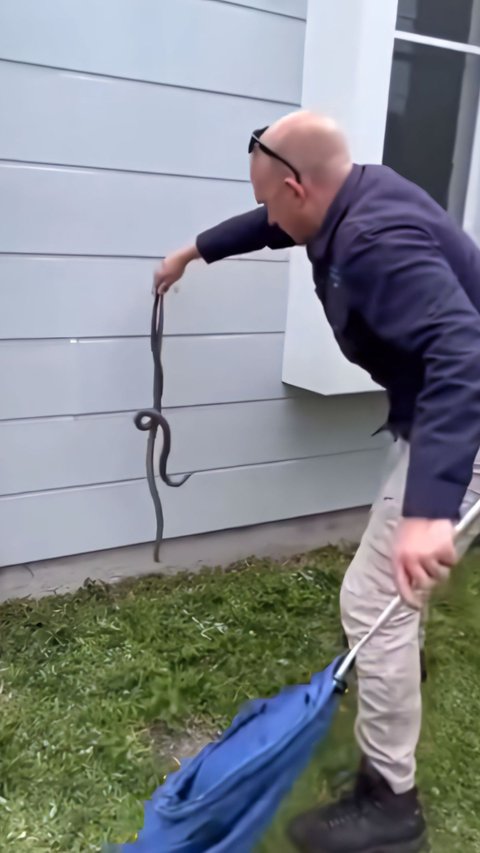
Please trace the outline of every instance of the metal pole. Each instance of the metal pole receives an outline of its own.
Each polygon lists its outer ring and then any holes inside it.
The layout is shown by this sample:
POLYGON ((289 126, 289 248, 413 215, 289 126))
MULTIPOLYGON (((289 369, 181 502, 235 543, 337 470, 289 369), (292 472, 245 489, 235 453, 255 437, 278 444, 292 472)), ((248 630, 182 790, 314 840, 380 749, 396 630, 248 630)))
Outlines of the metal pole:
MULTIPOLYGON (((389 604, 369 631, 349 652, 345 657, 336 672, 334 678, 339 687, 343 688, 345 684, 345 679, 352 668, 355 662, 356 657, 361 650, 380 629, 387 623, 402 604, 402 598, 398 595, 389 604)), ((466 513, 461 520, 455 527, 455 540, 458 540, 461 536, 470 531, 472 527, 480 518, 480 498, 466 513)))

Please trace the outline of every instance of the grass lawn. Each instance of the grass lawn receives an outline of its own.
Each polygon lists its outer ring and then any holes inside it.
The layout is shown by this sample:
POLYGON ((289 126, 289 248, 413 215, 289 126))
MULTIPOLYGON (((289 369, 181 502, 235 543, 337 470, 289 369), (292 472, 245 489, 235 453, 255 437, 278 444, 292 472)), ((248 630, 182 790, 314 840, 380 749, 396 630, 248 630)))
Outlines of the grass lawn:
MULTIPOLYGON (((178 756, 194 750, 228 722, 245 699, 271 694, 285 684, 302 681, 331 661, 341 648, 338 614, 338 590, 347 557, 328 549, 278 566, 266 561, 247 562, 226 573, 206 573, 196 577, 148 578, 111 588, 93 584, 70 596, 0 606, 0 849, 17 853, 85 853, 100 850, 103 840, 125 841, 143 825, 143 804, 178 756)), ((476 853, 480 846, 480 554, 474 551, 455 575, 454 583, 433 608, 428 639, 429 681, 425 691, 425 720, 420 755, 419 775, 432 829, 432 853, 476 853)), ((354 768, 356 759, 351 730, 354 710, 351 695, 342 707, 327 745, 295 788, 260 848, 261 853, 288 853, 281 826, 289 814, 328 796, 339 772, 354 768)))

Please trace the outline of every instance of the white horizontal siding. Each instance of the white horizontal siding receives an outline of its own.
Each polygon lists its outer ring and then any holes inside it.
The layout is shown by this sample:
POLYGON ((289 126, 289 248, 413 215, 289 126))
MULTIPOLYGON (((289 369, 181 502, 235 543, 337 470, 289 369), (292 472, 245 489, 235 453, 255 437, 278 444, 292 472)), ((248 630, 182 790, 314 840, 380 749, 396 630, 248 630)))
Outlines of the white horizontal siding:
POLYGON ((285 105, 160 85, 146 85, 142 83, 7 62, 0 62, 0 114, 2 118, 2 131, 0 135, 0 159, 145 171, 162 173, 248 180, 247 144, 251 130, 270 124, 290 109, 285 105))
MULTIPOLYGON (((169 472, 176 473, 260 464, 264 462, 297 459, 381 447, 386 443, 383 436, 372 436, 384 417, 383 399, 360 398, 355 407, 355 422, 352 424, 352 401, 346 397, 335 400, 306 396, 300 398, 236 404, 169 410, 165 413, 172 429, 172 451, 169 462, 169 472)), ((0 494, 48 490, 145 477, 145 450, 146 436, 135 428, 132 413, 110 415, 0 422, 0 445, 2 452, 0 494)), ((158 447, 163 443, 159 432, 158 447)))
POLYGON ((200 231, 220 220, 256 206, 250 184, 215 180, 66 168, 12 165, 4 163, 0 165, 0 252, 9 253, 109 255, 159 257, 190 240, 200 231))
MULTIPOLYGON (((155 260, 221 219, 254 206, 246 146, 251 129, 273 121, 300 101, 306 0, 102 0, 42 0, 3 0, 0 8, 0 285, 0 494, 0 563, 4 565, 150 541, 155 531, 153 508, 144 475, 145 435, 134 429, 132 414, 152 401, 152 362, 148 339, 151 304, 150 286, 155 260)), ((270 521, 366 504, 374 494, 385 439, 369 436, 381 421, 383 402, 376 398, 327 400, 299 393, 280 382, 286 302, 287 252, 266 252, 208 267, 196 263, 166 304, 165 401, 173 433, 171 472, 199 471, 181 490, 163 490, 167 537, 172 537, 270 521)))
MULTIPOLYGON (((152 260, 68 257, 0 256, 0 338, 30 338, 143 336, 148 333, 152 305, 151 284, 156 263, 152 260)), ((288 280, 288 264, 245 260, 233 260, 209 266, 200 262, 189 267, 178 291, 169 294, 165 308, 165 331, 166 335, 215 334, 220 329, 223 333, 262 332, 281 332, 285 327, 288 280)))
MULTIPOLYGON (((148 339, 126 338, 72 342, 61 340, 0 342, 0 398, 1 402, 0 419, 39 417, 43 416, 131 410, 151 405, 153 366, 148 339)), ((283 338, 281 334, 263 335, 176 337, 164 341, 165 405, 171 407, 278 398, 285 396, 287 391, 281 380, 281 367, 283 338)))
MULTIPOLYGON (((245 6, 202 0, 101 0, 69 0, 68 5, 62 0, 2 0, 0 7, 0 58, 187 87, 225 92, 293 103, 300 103, 303 61, 304 22, 283 16, 262 14, 245 6)), ((165 132, 171 132, 175 125, 174 116, 165 121, 165 132)))
MULTIPOLYGON (((385 451, 377 449, 320 458, 199 473, 179 489, 163 489, 166 536, 172 537, 242 526, 365 505, 371 500, 377 487, 385 451)), ((7 565, 151 541, 155 529, 153 509, 146 481, 131 481, 126 483, 33 494, 0 499, 0 563, 7 565)))
POLYGON ((219 2, 231 3, 234 5, 239 5, 276 14, 286 15, 296 17, 305 20, 307 11, 307 0, 216 0, 219 2))

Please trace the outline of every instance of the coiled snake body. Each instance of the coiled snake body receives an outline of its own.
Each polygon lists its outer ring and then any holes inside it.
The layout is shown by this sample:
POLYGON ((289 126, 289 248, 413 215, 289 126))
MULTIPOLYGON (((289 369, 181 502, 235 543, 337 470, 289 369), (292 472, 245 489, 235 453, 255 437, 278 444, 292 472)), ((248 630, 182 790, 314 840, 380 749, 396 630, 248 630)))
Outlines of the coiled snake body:
POLYGON ((177 488, 185 483, 191 476, 191 472, 173 480, 167 472, 167 463, 171 448, 171 430, 168 422, 162 413, 162 404, 164 377, 161 356, 162 351, 164 320, 164 309, 163 296, 155 295, 152 315, 150 340, 154 366, 153 393, 153 408, 139 410, 134 418, 135 426, 141 431, 148 432, 146 460, 147 481, 154 505, 156 517, 156 536, 154 548, 154 558, 156 562, 160 562, 159 553, 164 531, 164 518, 162 505, 155 477, 155 445, 159 427, 163 434, 163 443, 160 451, 158 472, 161 479, 168 486, 177 488))

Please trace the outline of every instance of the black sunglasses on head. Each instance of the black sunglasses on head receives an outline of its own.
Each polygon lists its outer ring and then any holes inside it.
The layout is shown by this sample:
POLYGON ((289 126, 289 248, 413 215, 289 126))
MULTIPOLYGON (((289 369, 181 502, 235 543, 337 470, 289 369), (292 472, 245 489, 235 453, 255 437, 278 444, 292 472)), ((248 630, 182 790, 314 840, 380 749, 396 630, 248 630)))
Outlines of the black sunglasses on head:
POLYGON ((261 137, 269 127, 268 126, 254 131, 251 136, 248 148, 248 152, 250 155, 257 144, 261 151, 271 157, 281 162, 289 168, 293 173, 298 183, 301 183, 301 177, 299 172, 290 162, 261 142, 261 137))

